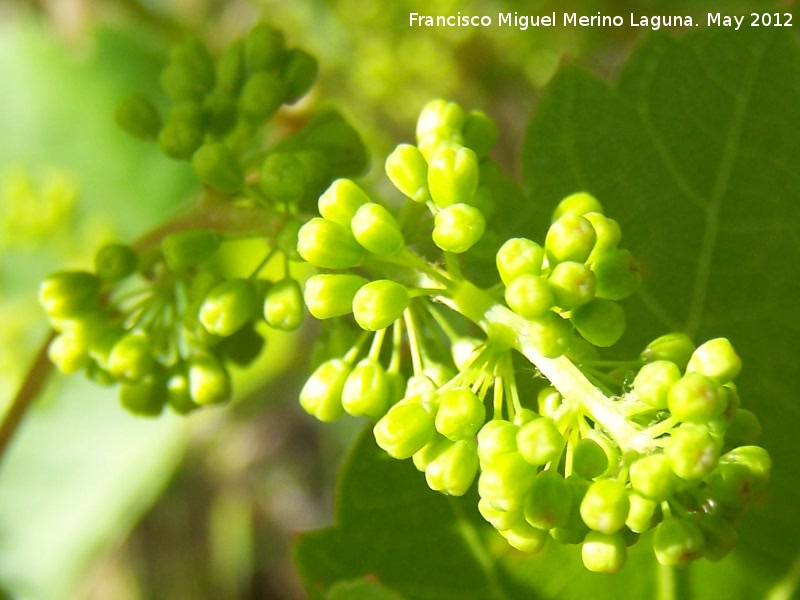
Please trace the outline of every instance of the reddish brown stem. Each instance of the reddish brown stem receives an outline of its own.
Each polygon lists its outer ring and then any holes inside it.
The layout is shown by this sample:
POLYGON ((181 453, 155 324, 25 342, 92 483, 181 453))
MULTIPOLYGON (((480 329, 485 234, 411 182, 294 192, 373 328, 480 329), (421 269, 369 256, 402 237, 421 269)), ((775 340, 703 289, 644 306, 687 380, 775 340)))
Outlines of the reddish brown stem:
POLYGON ((12 439, 29 407, 38 396, 48 379, 52 371, 52 364, 49 360, 47 350, 56 333, 51 331, 33 361, 20 388, 11 403, 0 425, 0 457, 4 456, 5 451, 12 439))

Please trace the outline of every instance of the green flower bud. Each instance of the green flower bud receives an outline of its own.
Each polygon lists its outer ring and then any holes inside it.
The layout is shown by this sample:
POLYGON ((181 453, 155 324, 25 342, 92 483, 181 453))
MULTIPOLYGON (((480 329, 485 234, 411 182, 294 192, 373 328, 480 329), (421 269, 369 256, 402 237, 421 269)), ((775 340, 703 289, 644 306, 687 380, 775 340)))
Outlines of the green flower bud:
POLYGON ((469 490, 479 470, 479 466, 476 443, 474 439, 461 439, 452 443, 435 457, 427 466, 425 470, 426 480, 430 489, 454 496, 462 496, 469 490))
POLYGON ((631 296, 639 287, 641 283, 641 272, 638 264, 628 250, 621 249, 608 251, 602 254, 591 264, 591 269, 595 276, 597 283, 596 293, 597 297, 613 300, 620 300, 631 296))
POLYGON ((57 367, 59 371, 65 374, 74 374, 86 366, 88 359, 88 347, 77 340, 75 336, 68 332, 59 334, 52 340, 48 346, 47 352, 49 360, 57 367))
POLYGON ((198 38, 190 38, 174 46, 170 53, 170 62, 161 74, 160 80, 162 87, 166 93, 173 101, 178 102, 189 100, 196 100, 200 98, 213 88, 215 81, 215 72, 213 62, 205 45, 198 38))
POLYGON ((592 264, 603 255, 610 251, 615 250, 621 238, 621 230, 619 224, 614 220, 609 218, 598 212, 590 212, 582 215, 585 219, 591 223, 596 235, 596 242, 587 260, 587 264, 592 264))
POLYGON ((510 529, 499 532, 513 548, 529 554, 535 554, 543 550, 547 541, 548 537, 547 531, 541 530, 531 526, 525 522, 521 522, 510 529))
POLYGON ((574 309, 570 316, 570 320, 580 334, 585 339, 592 344, 599 347, 609 347, 613 345, 621 338, 626 326, 625 313, 621 306, 615 302, 599 298, 595 299, 574 309))
POLYGON ((712 436, 707 426, 690 423, 685 423, 673 431, 669 443, 664 450, 664 454, 667 458, 674 473, 683 479, 691 481, 701 479, 713 470, 719 460, 719 444, 712 436))
POLYGON ((249 121, 256 123, 260 123, 264 121, 277 111, 283 103, 287 93, 287 83, 275 73, 268 71, 259 71, 249 76, 245 83, 240 96, 239 105, 242 116, 249 121))
POLYGON ((278 66, 283 62, 286 46, 283 34, 276 29, 264 23, 260 23, 251 29, 246 36, 244 44, 244 55, 245 63, 248 73, 271 69, 278 66))
POLYGON ((204 263, 210 259, 219 247, 220 241, 217 234, 207 229, 193 229, 169 234, 162 240, 161 249, 165 261, 170 270, 177 272, 181 272, 204 263))
POLYGON ((86 376, 88 380, 100 386, 108 387, 117 383, 116 379, 111 374, 106 371, 94 360, 90 359, 87 363, 85 369, 86 376))
POLYGON ((206 185, 220 192, 231 193, 239 191, 244 186, 244 174, 238 161, 229 148, 223 143, 212 142, 203 145, 195 152, 192 158, 192 165, 201 182, 206 185))
POLYGON ((602 479, 591 483, 580 505, 580 513, 583 520, 589 528, 609 535, 617 532, 624 526, 630 509, 630 502, 627 489, 622 481, 609 479, 602 479))
POLYGON ((301 144, 304 149, 313 149, 319 151, 325 158, 331 173, 341 176, 354 176, 364 171, 369 163, 366 149, 357 131, 337 113, 329 112, 316 116, 297 137, 296 142, 301 144))
POLYGON ((477 435, 478 449, 479 458, 482 465, 489 465, 496 461, 502 455, 513 452, 517 453, 517 434, 520 428, 511 422, 499 419, 494 419, 483 425, 477 435))
POLYGON ((107 314, 98 307, 95 307, 68 318, 50 319, 52 325, 55 330, 65 334, 72 338, 75 344, 87 350, 101 339, 107 335, 110 330, 115 329, 113 325, 109 322, 107 314))
POLYGON ((416 137, 418 142, 430 136, 448 141, 464 127, 465 116, 462 109, 458 104, 440 99, 435 99, 426 104, 421 111, 416 125, 416 137))
POLYGON ((635 376, 633 383, 633 389, 639 399, 655 409, 666 409, 668 404, 668 397, 670 389, 681 377, 678 367, 672 362, 665 360, 656 360, 644 365, 635 376))
POLYGON ((695 349, 694 344, 687 334, 675 332, 663 335, 649 343, 645 349, 641 354, 641 358, 647 362, 651 362, 657 360, 665 360, 674 363, 681 372, 685 369, 691 356, 695 349))
POLYGON ((554 296, 546 279, 538 275, 523 273, 514 278, 507 286, 505 293, 505 301, 511 309, 525 319, 533 319, 540 318, 552 308, 555 302, 554 296))
POLYGON ((603 208, 601 204, 595 197, 588 193, 584 192, 579 192, 566 197, 560 201, 552 216, 552 222, 556 222, 567 213, 582 217, 588 213, 603 213, 603 208))
POLYGON ((165 155, 177 160, 189 160, 202 143, 205 135, 206 119, 205 113, 200 105, 192 102, 175 105, 169 113, 165 123, 158 135, 158 143, 161 150, 165 155))
POLYGON ((726 444, 733 446, 745 446, 755 444, 761 435, 762 427, 758 417, 751 411, 744 409, 735 409, 725 434, 726 444))
POLYGON ((120 387, 119 396, 120 404, 130 413, 141 416, 158 416, 162 411, 167 401, 167 393, 165 380, 162 374, 150 373, 145 377, 133 382, 124 382, 120 387))
POLYGON ((701 557, 704 551, 705 541, 702 531, 694 524, 686 520, 670 517, 661 522, 656 528, 653 540, 653 544, 657 560, 664 566, 679 566, 701 557))
POLYGON ((408 144, 399 144, 385 160, 385 172, 392 183, 399 191, 416 202, 423 202, 429 198, 427 181, 428 173, 428 164, 418 147, 408 144))
POLYGON ((771 459, 767 451, 763 448, 751 445, 738 447, 724 454, 720 459, 720 464, 737 464, 745 466, 750 472, 753 479, 753 483, 757 486, 764 486, 769 480, 771 468, 771 459))
POLYGON ((564 261, 557 264, 552 270, 549 276, 548 281, 557 306, 569 310, 588 303, 595 297, 596 281, 594 274, 583 262, 564 261))
POLYGON ((678 481, 671 467, 668 459, 665 455, 658 453, 640 458, 631 465, 629 473, 632 488, 644 497, 660 502, 668 499, 676 489, 678 481))
POLYGON ((569 514, 567 520, 563 525, 552 528, 549 532, 551 537, 560 543, 567 544, 578 544, 582 542, 590 530, 583 521, 581 517, 579 508, 590 482, 573 474, 565 479, 565 481, 571 497, 569 514))
POLYGON ((464 145, 474 151, 477 157, 481 158, 487 155, 497 141, 499 136, 497 127, 494 121, 481 111, 475 110, 469 113, 464 121, 463 130, 463 141, 464 145))
POLYGON ((652 528, 657 516, 658 503, 653 500, 644 497, 636 493, 629 494, 630 508, 625 524, 630 530, 636 533, 643 533, 652 528))
POLYGON ((226 360, 234 363, 240 366, 249 366, 259 356, 265 344, 265 340, 259 332, 255 330, 253 323, 249 322, 244 325, 233 334, 227 337, 219 343, 216 347, 217 352, 226 360))
POLYGON ((596 233, 590 222, 582 216, 570 212, 564 214, 550 226, 546 235, 544 249, 551 266, 564 261, 584 263, 588 258, 596 242, 596 233))
POLYGON ((742 507, 750 500, 753 484, 752 472, 744 465, 735 463, 722 462, 710 473, 706 479, 709 495, 716 501, 731 507, 742 507))
POLYGON ((404 394, 403 394, 405 398, 411 398, 417 396, 436 392, 438 387, 428 376, 419 374, 409 377, 406 383, 406 388, 404 394))
POLYGON ((303 386, 299 398, 300 405, 309 414, 324 422, 331 422, 343 415, 344 411, 341 400, 344 386, 351 371, 351 365, 340 359, 331 359, 318 366, 303 386))
POLYGON ((133 137, 144 140, 156 140, 162 125, 161 118, 156 108, 148 98, 140 94, 131 94, 122 100, 116 110, 114 116, 118 125, 133 137))
POLYGON ((227 370, 214 355, 207 353, 198 353, 188 358, 188 376, 190 397, 198 405, 206 405, 217 404, 229 401, 231 396, 231 385, 230 376, 227 370))
POLYGON ((480 498, 478 505, 479 511, 483 518, 499 531, 505 531, 524 523, 524 515, 522 510, 506 511, 500 510, 494 507, 484 498, 480 498))
POLYGON ((297 202, 303 197, 308 185, 308 177, 306 168, 302 161, 293 153, 275 152, 268 155, 262 164, 259 182, 260 188, 269 199, 277 202, 288 203, 297 202))
POLYGON ((357 291, 368 283, 367 279, 356 275, 348 274, 319 274, 311 277, 305 282, 304 299, 310 313, 316 318, 321 320, 345 315, 352 312, 353 300, 357 291))
POLYGON ((392 407, 374 426, 373 431, 377 444, 391 456, 397 459, 403 459, 408 458, 423 448, 433 438, 435 431, 433 415, 419 402, 401 402, 392 407))
POLYGON ((335 222, 345 227, 349 228, 354 217, 361 206, 370 202, 369 197, 356 183, 348 179, 336 179, 320 197, 318 203, 318 208, 322 217, 335 222))
POLYGON ((699 373, 688 372, 671 386, 668 393, 668 406, 672 416, 683 422, 705 423, 722 414, 727 404, 726 396, 720 393, 720 388, 714 380, 699 373))
POLYGON ((94 275, 85 271, 60 271, 45 278, 39 285, 38 296, 39 302, 47 316, 52 319, 71 318, 88 311, 96 306, 100 298, 100 280, 94 275))
POLYGON ((596 531, 592 531, 587 534, 581 548, 581 555, 584 565, 589 571, 608 574, 615 573, 623 568, 627 560, 627 546, 621 533, 607 534, 596 531))
POLYGON ((418 471, 424 472, 430 463, 440 454, 452 446, 454 442, 435 432, 430 441, 412 456, 412 460, 414 465, 418 471))
POLYGON ((201 407, 193 401, 190 394, 188 375, 184 372, 183 365, 178 365, 170 375, 167 380, 166 386, 167 402, 176 414, 185 415, 201 407))
POLYGON ((559 457, 566 441, 551 418, 543 417, 529 422, 521 427, 517 435, 517 445, 520 453, 526 461, 535 466, 543 465, 559 457))
POLYGON ((316 59, 305 51, 298 49, 290 49, 287 53, 285 61, 284 72, 284 78, 287 83, 286 96, 284 102, 288 104, 293 104, 302 98, 309 90, 316 79, 318 72, 318 64, 316 59))
POLYGON ((368 358, 364 358, 356 365, 346 379, 342 393, 342 404, 345 411, 352 416, 367 416, 376 420, 385 414, 389 404, 389 381, 384 368, 380 363, 368 358))
POLYGON ((479 169, 477 157, 472 150, 462 147, 442 146, 435 153, 429 162, 427 178, 428 186, 432 200, 440 208, 445 208, 455 204, 468 203, 474 195, 478 185, 479 177, 479 169))
POLYGON ((496 509, 507 511, 512 511, 522 506, 536 476, 536 468, 529 463, 517 452, 509 452, 493 458, 491 462, 482 467, 478 482, 479 495, 484 498, 496 509))
POLYGON ((479 397, 466 387, 458 387, 447 390, 440 395, 440 401, 435 420, 435 425, 438 432, 454 441, 474 437, 484 423, 486 413, 484 404, 479 397))
POLYGON ((234 97, 238 95, 245 78, 244 51, 244 45, 242 41, 236 41, 227 48, 217 62, 216 67, 216 90, 221 93, 229 97, 234 97))
POLYGON ((496 259, 497 269, 503 283, 508 285, 521 274, 537 275, 541 274, 544 255, 544 249, 538 244, 526 238, 511 238, 504 243, 497 252, 496 259))
POLYGON ((265 320, 271 327, 285 331, 293 331, 299 327, 303 319, 303 293, 298 282, 291 278, 287 277, 271 286, 267 292, 263 307, 263 312, 265 320))
POLYGON ((297 251, 303 259, 315 266, 322 268, 337 269, 353 268, 360 265, 366 254, 365 250, 354 238, 350 230, 335 222, 322 218, 313 218, 299 229, 297 251))
POLYGON ((482 237, 486 227, 485 219, 478 209, 463 203, 451 204, 435 215, 432 237, 437 246, 443 250, 458 253, 466 252, 482 237))
POLYGON ((110 282, 116 282, 124 279, 135 272, 138 265, 138 254, 129 246, 121 244, 109 244, 99 249, 95 256, 95 272, 100 279, 110 282))
POLYGON ((150 338, 144 331, 135 331, 123 335, 112 348, 108 358, 107 369, 112 375, 118 379, 129 382, 134 382, 140 380, 151 371, 154 361, 150 350, 151 344, 150 338))
POLYGON ((524 509, 525 518, 528 523, 538 529, 548 530, 566 525, 569 519, 572 499, 572 492, 564 479, 557 471, 547 470, 539 473, 534 480, 528 494, 524 509))
POLYGON ((376 331, 386 328, 402 316, 404 310, 409 306, 409 295, 407 289, 402 284, 389 280, 377 280, 362 286, 356 293, 353 299, 353 313, 356 321, 362 329, 369 331, 376 331))
POLYGON ((553 386, 548 386, 540 390, 537 396, 538 413, 544 417, 553 418, 555 411, 563 404, 563 398, 557 390, 553 386))
POLYGON ((569 348, 572 337, 572 328, 568 321, 554 312, 550 311, 538 319, 529 321, 529 334, 540 354, 548 358, 556 358, 561 355, 569 348))
POLYGON ((246 323, 251 320, 256 313, 258 306, 258 297, 250 281, 243 278, 234 278, 218 285, 208 295, 201 306, 199 313, 199 321, 209 333, 224 337, 232 335, 246 323))
POLYGON ((601 475, 608 469, 609 463, 608 458, 603 448, 595 441, 589 438, 583 438, 573 447, 573 472, 579 476, 588 479, 592 479, 601 475))
POLYGON ((398 223, 388 210, 381 205, 373 202, 369 202, 359 206, 350 224, 354 236, 359 243, 370 252, 377 255, 390 255, 399 252, 404 246, 404 239, 398 223))
POLYGON ((704 343, 693 352, 686 367, 687 372, 693 372, 700 373, 714 379, 721 384, 725 384, 734 380, 741 370, 742 362, 728 339, 724 338, 715 338, 704 343))

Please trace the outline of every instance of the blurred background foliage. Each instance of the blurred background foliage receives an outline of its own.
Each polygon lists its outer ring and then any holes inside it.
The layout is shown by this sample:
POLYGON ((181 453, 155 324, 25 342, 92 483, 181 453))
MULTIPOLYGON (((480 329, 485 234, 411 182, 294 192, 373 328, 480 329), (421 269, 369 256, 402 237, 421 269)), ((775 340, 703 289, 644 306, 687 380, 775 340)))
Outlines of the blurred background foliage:
MULTIPOLYGON (((469 14, 579 12, 583 14, 704 14, 711 9, 734 13, 777 6, 774 2, 727 0, 511 0, 362 2, 358 0, 43 0, 0 3, 0 411, 16 389, 47 331, 35 299, 38 279, 56 268, 87 266, 97 245, 112 240, 130 241, 190 205, 199 189, 186 165, 166 160, 154 147, 129 139, 111 119, 117 101, 130 90, 158 95, 158 75, 170 43, 196 33, 217 51, 261 18, 284 31, 291 45, 304 48, 320 59, 320 81, 306 100, 279 115, 286 128, 313 107, 333 105, 354 122, 375 154, 374 166, 395 143, 412 139, 415 116, 428 99, 443 96, 496 117, 502 136, 495 157, 513 173, 526 124, 544 87, 562 63, 577 62, 604 78, 613 79, 644 28, 411 28, 407 14, 469 14)), ((313 325, 296 334, 273 339, 260 367, 238 375, 238 398, 232 407, 204 411, 186 418, 137 419, 122 411, 107 389, 54 376, 0 468, 0 585, 13 597, 36 599, 257 598, 288 600, 305 596, 289 557, 292 534, 331 522, 335 471, 360 424, 351 422, 319 428, 295 406, 314 332, 313 325)))

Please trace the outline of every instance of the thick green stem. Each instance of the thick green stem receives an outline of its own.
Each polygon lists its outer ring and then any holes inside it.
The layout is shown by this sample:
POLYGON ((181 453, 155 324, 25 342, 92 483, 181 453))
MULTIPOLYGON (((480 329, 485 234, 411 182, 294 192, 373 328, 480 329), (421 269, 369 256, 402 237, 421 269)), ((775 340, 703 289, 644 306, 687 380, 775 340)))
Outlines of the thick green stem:
POLYGON ((689 567, 671 567, 657 563, 657 600, 680 600, 691 597, 689 578, 689 567))
POLYGON ((655 447, 653 439, 633 426, 618 409, 616 403, 590 382, 575 364, 566 357, 548 358, 539 353, 532 335, 530 323, 506 307, 496 303, 489 295, 468 282, 463 282, 451 296, 437 298, 478 325, 496 342, 501 342, 519 351, 548 379, 568 403, 572 403, 596 422, 614 438, 623 452, 630 450, 646 454, 655 447))

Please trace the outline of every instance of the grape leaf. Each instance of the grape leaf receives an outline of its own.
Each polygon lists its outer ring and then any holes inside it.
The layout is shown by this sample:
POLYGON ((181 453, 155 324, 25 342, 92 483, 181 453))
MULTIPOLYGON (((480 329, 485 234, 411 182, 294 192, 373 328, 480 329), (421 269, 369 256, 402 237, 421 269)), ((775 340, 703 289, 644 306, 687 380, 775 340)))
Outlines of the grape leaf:
POLYGON ((495 566, 487 553, 484 537, 492 531, 476 511, 477 497, 473 492, 462 498, 451 498, 431 491, 426 484, 424 475, 416 471, 411 461, 396 461, 376 446, 370 427, 360 438, 343 468, 337 492, 336 526, 301 535, 295 547, 296 563, 312 598, 320 598, 335 583, 366 576, 409 599, 446 600, 450 598, 468 600, 530 598, 495 566))
POLYGON ((800 329, 798 265, 800 261, 800 76, 797 37, 778 29, 745 28, 736 33, 709 29, 683 38, 652 34, 630 59, 615 88, 571 67, 554 80, 529 126, 522 159, 523 175, 535 207, 533 221, 550 211, 560 197, 578 190, 589 190, 603 202, 609 215, 621 222, 625 244, 641 259, 645 275, 643 291, 627 305, 629 329, 625 342, 633 350, 666 330, 685 330, 699 341, 722 335, 729 337, 743 358, 745 369, 737 382, 744 406, 758 413, 764 427, 761 443, 772 453, 774 465, 769 497, 745 518, 740 546, 743 556, 776 575, 787 568, 800 551, 800 524, 795 517, 800 494, 796 456, 796 428, 798 424, 797 334, 800 329))
POLYGON ((352 581, 343 581, 335 584, 325 596, 325 600, 402 600, 402 596, 388 590, 376 582, 365 578, 352 581))
MULTIPOLYGON (((798 263, 798 129, 797 49, 794 37, 779 31, 739 31, 736 36, 708 30, 680 38, 653 34, 633 53, 616 87, 569 66, 552 81, 530 124, 522 159, 524 177, 532 202, 514 213, 520 232, 541 239, 557 200, 583 188, 596 194, 622 225, 626 243, 642 260, 647 275, 643 292, 627 305, 631 325, 622 345, 634 352, 667 329, 683 329, 702 339, 718 335, 730 336, 746 362, 740 388, 745 404, 763 417, 764 443, 776 460, 771 497, 746 518, 740 548, 718 565, 702 561, 678 576, 680 598, 761 598, 797 554, 798 525, 791 515, 798 491, 789 457, 797 385, 791 378, 798 321, 787 305, 800 292, 792 275, 798 263), (779 396, 778 402, 765 403, 767 396, 779 396)), ((445 498, 429 491, 410 463, 394 461, 376 450, 367 431, 340 475, 336 526, 299 537, 295 558, 310 592, 317 598, 336 583, 367 575, 409 598, 650 598, 660 575, 648 538, 631 548, 628 567, 613 576, 594 575, 583 568, 577 548, 550 544, 541 555, 529 556, 513 551, 476 514, 474 490, 462 498, 445 498)))

